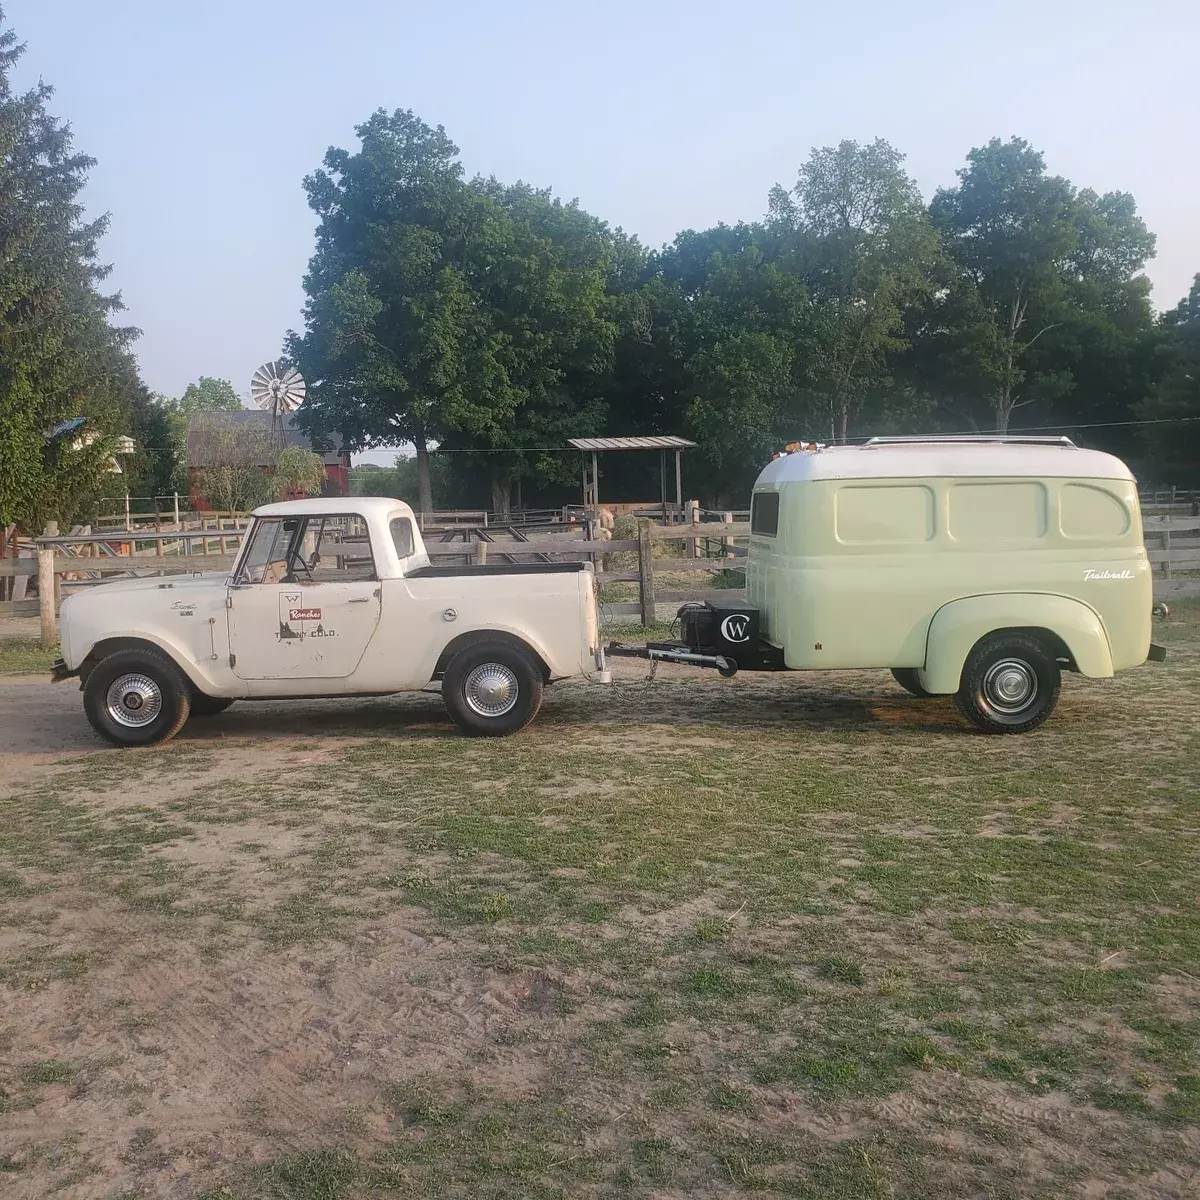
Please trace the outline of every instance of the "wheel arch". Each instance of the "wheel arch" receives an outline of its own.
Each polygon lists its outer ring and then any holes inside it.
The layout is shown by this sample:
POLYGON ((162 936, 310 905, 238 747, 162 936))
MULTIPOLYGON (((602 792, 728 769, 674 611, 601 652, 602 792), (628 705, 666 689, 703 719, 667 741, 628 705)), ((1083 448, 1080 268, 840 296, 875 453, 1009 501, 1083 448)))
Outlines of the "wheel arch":
POLYGON ((197 676, 189 663, 171 646, 149 637, 133 635, 120 635, 102 639, 93 644, 80 664, 79 673, 81 685, 85 685, 91 672, 100 661, 116 652, 127 650, 147 650, 156 652, 170 659, 194 687, 204 690, 205 679, 197 676))
POLYGON ((463 632, 455 637, 442 649, 435 666, 432 679, 440 679, 452 658, 463 649, 485 642, 495 641, 519 650, 527 654, 538 664, 544 683, 549 682, 552 673, 544 655, 527 640, 518 635, 508 631, 492 629, 476 629, 463 632))
POLYGON ((1058 660, 1065 660, 1065 668, 1089 677, 1106 678, 1114 674, 1110 643, 1101 618, 1090 606, 1072 597, 1034 593, 1013 593, 970 597, 949 602, 936 610, 927 635, 925 666, 918 672, 922 687, 933 694, 957 693, 968 654, 983 637, 999 633, 1021 634, 1038 638, 1058 660))

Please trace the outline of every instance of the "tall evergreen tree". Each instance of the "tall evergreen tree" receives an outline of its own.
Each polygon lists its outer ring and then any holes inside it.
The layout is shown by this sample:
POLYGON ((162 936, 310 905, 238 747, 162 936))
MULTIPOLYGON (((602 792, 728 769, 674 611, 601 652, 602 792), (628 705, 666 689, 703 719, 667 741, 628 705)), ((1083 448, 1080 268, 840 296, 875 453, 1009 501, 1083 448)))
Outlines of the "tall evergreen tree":
POLYGON ((111 462, 112 436, 123 432, 140 384, 127 348, 136 332, 111 327, 108 317, 121 309, 119 297, 102 295, 97 287, 109 273, 97 260, 97 245, 108 218, 86 222, 78 198, 93 160, 73 150, 70 128, 47 112, 53 89, 43 83, 20 95, 13 90, 9 74, 25 49, 10 28, 0 32, 0 525, 13 522, 32 530, 52 516, 63 522, 86 510, 90 499, 101 490, 111 462), (54 437, 55 427, 80 416, 87 419, 81 430, 54 437))

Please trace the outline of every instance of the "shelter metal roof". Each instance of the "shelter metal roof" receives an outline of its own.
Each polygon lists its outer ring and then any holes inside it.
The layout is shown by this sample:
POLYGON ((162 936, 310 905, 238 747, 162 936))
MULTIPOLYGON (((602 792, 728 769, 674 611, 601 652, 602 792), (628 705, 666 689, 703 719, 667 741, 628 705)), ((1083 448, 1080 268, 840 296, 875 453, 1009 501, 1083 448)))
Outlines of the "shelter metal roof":
POLYGON ((633 436, 623 437, 568 438, 570 446, 582 451, 677 449, 691 448, 697 446, 695 442, 676 436, 633 436))

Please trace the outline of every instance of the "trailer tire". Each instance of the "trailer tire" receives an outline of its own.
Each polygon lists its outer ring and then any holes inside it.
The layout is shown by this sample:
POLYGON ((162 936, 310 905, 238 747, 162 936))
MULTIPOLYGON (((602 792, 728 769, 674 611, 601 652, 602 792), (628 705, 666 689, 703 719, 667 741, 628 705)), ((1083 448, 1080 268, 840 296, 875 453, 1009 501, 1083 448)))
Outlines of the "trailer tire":
POLYGON ((190 697, 190 717, 206 717, 216 715, 226 710, 235 702, 235 698, 212 697, 193 688, 190 697))
POLYGON ((466 646, 455 654, 447 665, 442 678, 442 697, 449 714, 461 731, 469 736, 506 736, 516 733, 532 721, 540 708, 544 686, 542 670, 532 655, 509 643, 498 641, 485 641, 466 646))
POLYGON ((913 696, 919 698, 931 698, 932 694, 925 690, 921 685, 919 679, 919 672, 917 668, 891 668, 891 674, 896 683, 913 696))
POLYGON ((84 709, 89 722, 97 733, 111 744, 122 747, 150 745, 169 740, 183 727, 191 711, 191 685, 176 664, 163 653, 146 648, 117 651, 102 658, 89 673, 84 689, 84 709))
POLYGON ((1057 703, 1061 685, 1061 672, 1056 656, 1036 637, 1022 632, 998 632, 984 637, 974 646, 965 663, 955 701, 960 713, 983 732, 1007 734, 1029 732, 1039 727, 1049 718, 1057 703))

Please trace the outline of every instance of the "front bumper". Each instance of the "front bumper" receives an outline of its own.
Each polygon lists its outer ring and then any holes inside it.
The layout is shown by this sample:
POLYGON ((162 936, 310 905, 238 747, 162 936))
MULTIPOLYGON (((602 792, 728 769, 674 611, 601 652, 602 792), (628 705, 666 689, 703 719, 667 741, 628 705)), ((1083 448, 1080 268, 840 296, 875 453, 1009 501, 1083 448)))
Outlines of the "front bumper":
POLYGON ((64 681, 68 679, 78 677, 79 673, 78 669, 72 670, 63 659, 58 659, 52 664, 51 673, 51 681, 55 683, 64 681))

